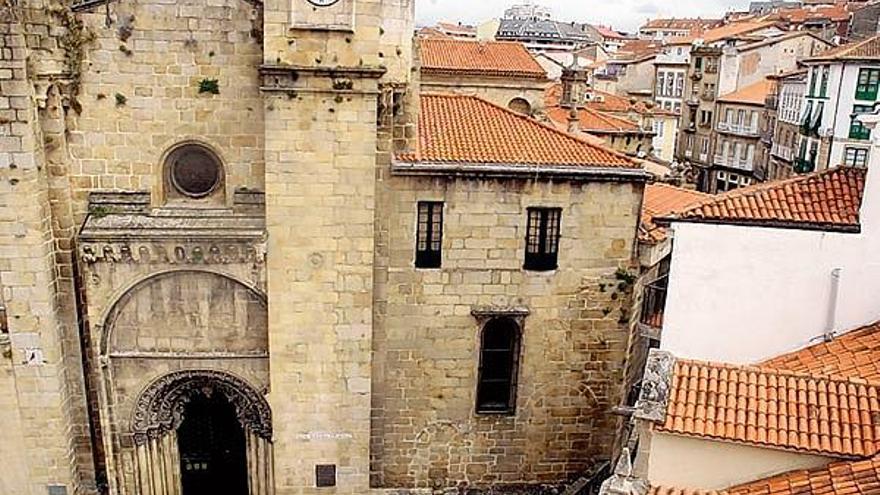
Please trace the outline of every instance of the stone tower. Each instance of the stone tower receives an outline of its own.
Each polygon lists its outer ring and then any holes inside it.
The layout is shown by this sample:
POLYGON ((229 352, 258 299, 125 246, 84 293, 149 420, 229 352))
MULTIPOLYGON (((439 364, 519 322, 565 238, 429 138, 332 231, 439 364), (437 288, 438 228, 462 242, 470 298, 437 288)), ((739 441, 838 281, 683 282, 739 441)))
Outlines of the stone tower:
POLYGON ((336 493, 366 493, 369 487, 369 452, 373 284, 374 221, 376 213, 377 126, 380 97, 389 87, 404 87, 410 82, 414 2, 410 0, 272 0, 265 3, 264 62, 261 72, 265 104, 267 223, 269 242, 269 334, 272 409, 275 420, 275 477, 279 494, 292 493, 314 485, 317 471, 335 469, 338 485, 336 493))

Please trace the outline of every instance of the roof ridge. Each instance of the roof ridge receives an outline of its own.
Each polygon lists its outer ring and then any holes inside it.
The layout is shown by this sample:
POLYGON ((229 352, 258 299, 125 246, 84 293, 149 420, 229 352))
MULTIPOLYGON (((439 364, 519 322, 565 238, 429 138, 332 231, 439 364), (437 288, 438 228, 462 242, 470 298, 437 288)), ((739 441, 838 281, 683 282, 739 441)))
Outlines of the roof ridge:
POLYGON ((676 364, 682 363, 692 365, 710 367, 737 371, 763 373, 766 374, 770 373, 780 376, 821 381, 837 384, 844 384, 861 385, 880 389, 880 382, 859 378, 848 378, 795 371, 766 366, 748 365, 740 365, 732 363, 685 359, 676 359, 676 364))

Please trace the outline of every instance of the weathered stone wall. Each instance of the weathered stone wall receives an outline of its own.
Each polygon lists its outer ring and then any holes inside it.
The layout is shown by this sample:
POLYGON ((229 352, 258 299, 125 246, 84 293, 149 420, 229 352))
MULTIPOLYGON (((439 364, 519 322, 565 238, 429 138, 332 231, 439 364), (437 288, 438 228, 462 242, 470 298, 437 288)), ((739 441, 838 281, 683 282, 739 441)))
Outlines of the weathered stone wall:
POLYGON ((269 289, 269 329, 271 356, 271 403, 275 419, 275 474, 277 495, 319 493, 360 494, 368 491, 369 462, 371 353, 373 334, 373 282, 374 218, 380 214, 375 205, 377 122, 380 83, 406 85, 411 79, 413 4, 411 0, 357 0, 353 14, 344 19, 345 9, 356 2, 341 2, 325 11, 309 7, 304 0, 272 0, 265 3, 265 60, 279 76, 265 92, 267 213, 269 289), (315 488, 316 465, 336 465, 336 488, 315 488), (335 21, 349 24, 322 30, 307 29, 307 25, 327 22, 333 12, 335 21))
POLYGON ((374 332, 372 464, 373 486, 410 488, 468 486, 479 488, 504 485, 558 483, 585 471, 594 461, 609 458, 617 421, 609 410, 619 402, 631 300, 628 284, 619 279, 616 271, 630 267, 642 187, 610 183, 574 184, 509 180, 423 179, 392 177, 384 179, 377 233, 376 314, 374 332), (481 324, 470 312, 483 307, 530 309, 523 328, 516 413, 510 416, 482 415, 474 413, 481 324), (559 270, 547 273, 522 271, 527 206, 555 206, 563 208, 559 270), (443 268, 437 271, 413 268, 416 205, 419 200, 445 201, 443 268))
POLYGON ((89 191, 98 189, 152 191, 154 206, 163 203, 162 161, 167 150, 179 141, 194 140, 208 144, 219 156, 225 165, 227 202, 231 203, 232 194, 239 188, 264 189, 263 146, 263 109, 258 72, 262 57, 260 7, 245 0, 187 0, 172 2, 149 0, 134 2, 111 2, 77 14, 96 39, 87 46, 79 98, 82 111, 72 119, 69 141, 71 159, 70 172, 77 224, 83 220, 89 191), (219 94, 200 92, 200 84, 217 80, 219 94), (111 24, 108 28, 105 8, 109 9, 111 24))
POLYGON ((39 76, 27 62, 33 48, 39 48, 40 34, 49 32, 49 20, 21 6, 12 17, 5 10, 0 21, 0 198, 0 282, 3 288, 2 299, 8 313, 11 354, 2 356, 4 373, 0 377, 0 385, 11 393, 6 399, 14 409, 4 410, 2 427, 12 433, 4 437, 2 450, 15 453, 13 462, 20 471, 4 481, 10 493, 45 494, 48 486, 56 486, 70 493, 85 493, 95 484, 90 468, 83 395, 77 384, 77 368, 69 368, 70 358, 79 356, 75 346, 77 333, 63 300, 65 275, 56 264, 59 245, 53 235, 53 218, 43 141, 34 82, 39 76))

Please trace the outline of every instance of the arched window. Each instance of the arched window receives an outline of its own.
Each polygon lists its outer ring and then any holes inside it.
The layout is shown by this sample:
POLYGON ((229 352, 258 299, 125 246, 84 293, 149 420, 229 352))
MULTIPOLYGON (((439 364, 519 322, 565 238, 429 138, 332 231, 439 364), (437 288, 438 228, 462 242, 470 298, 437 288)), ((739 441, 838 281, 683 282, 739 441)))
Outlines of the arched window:
POLYGON ((192 199, 198 199, 205 198, 221 191, 224 180, 224 171, 221 161, 217 155, 206 146, 196 143, 183 143, 174 148, 167 156, 164 164, 166 183, 168 187, 169 198, 192 199))
POLYGON ((517 375, 518 368, 520 340, 520 329, 518 324, 510 318, 495 318, 486 323, 483 329, 481 339, 479 377, 478 379, 476 409, 478 413, 499 414, 509 414, 515 411, 517 375))
POLYGON ((523 98, 518 97, 511 100, 508 105, 509 109, 521 114, 527 115, 531 115, 531 104, 527 100, 523 98))

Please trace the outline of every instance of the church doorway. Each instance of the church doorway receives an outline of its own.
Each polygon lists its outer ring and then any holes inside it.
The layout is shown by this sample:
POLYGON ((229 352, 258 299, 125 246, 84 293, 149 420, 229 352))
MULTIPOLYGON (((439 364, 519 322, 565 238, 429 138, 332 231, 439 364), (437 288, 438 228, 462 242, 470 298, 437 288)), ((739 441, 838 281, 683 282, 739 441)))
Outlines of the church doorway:
POLYGON ((248 481, 245 433, 237 417, 233 406, 223 394, 207 394, 203 392, 194 395, 186 405, 182 422, 177 433, 180 456, 182 495, 248 495, 248 481))

